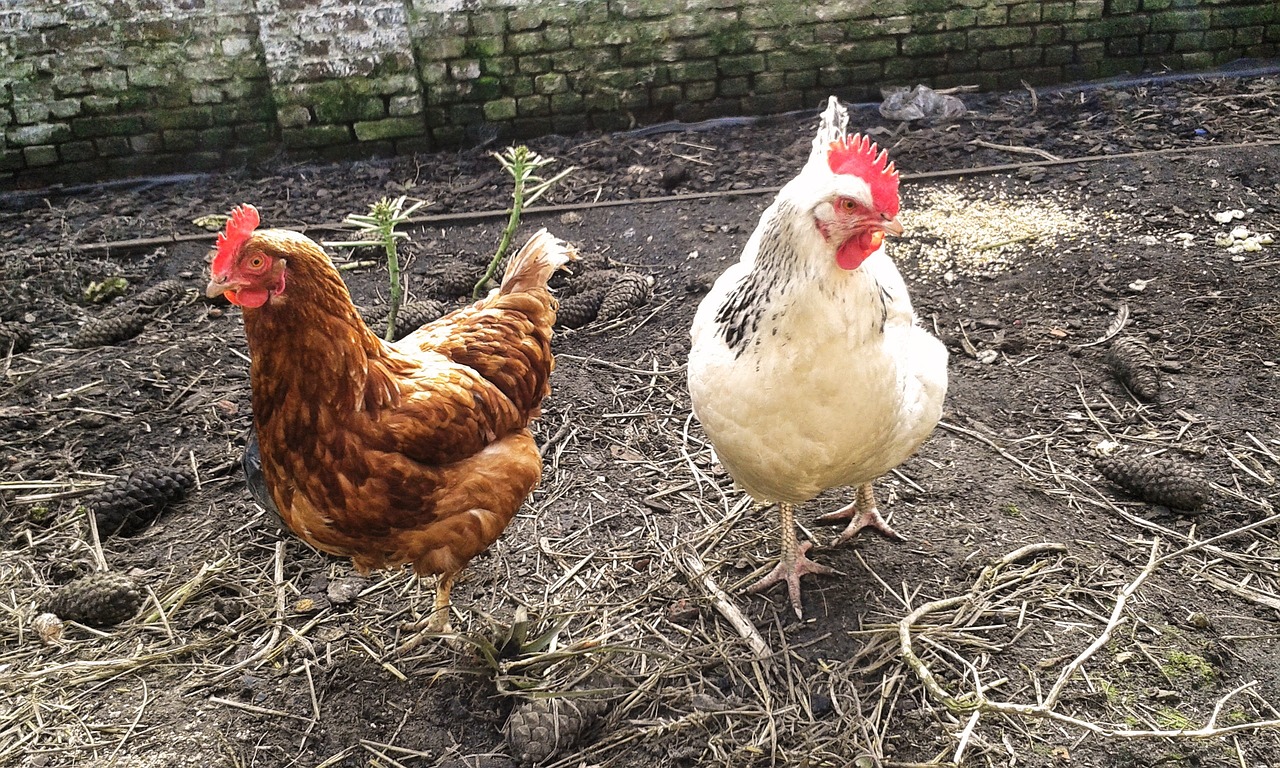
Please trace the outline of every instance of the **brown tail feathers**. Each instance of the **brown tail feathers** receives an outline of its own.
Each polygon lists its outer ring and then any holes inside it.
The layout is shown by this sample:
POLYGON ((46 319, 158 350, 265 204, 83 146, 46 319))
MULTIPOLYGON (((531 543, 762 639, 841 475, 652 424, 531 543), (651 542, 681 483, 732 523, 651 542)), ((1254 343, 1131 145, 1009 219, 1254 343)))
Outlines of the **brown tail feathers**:
POLYGON ((551 275, 570 261, 578 258, 576 250, 565 242, 552 235, 544 228, 534 234, 510 261, 505 271, 499 293, 508 294, 525 291, 545 286, 551 275))

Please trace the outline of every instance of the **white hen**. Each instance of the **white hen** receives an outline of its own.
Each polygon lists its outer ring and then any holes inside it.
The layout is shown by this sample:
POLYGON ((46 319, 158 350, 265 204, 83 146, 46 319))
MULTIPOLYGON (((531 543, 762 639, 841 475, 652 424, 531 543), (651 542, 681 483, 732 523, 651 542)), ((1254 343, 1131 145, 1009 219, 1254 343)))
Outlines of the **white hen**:
POLYGON ((947 351, 941 343, 917 324, 905 283, 881 245, 885 234, 901 235, 897 173, 884 152, 863 136, 846 137, 847 112, 834 96, 822 116, 809 161, 761 217, 738 262, 724 272, 701 303, 693 324, 688 376, 694 411, 728 473, 757 501, 781 505, 782 557, 774 571, 751 587, 754 592, 785 580, 796 616, 802 616, 799 579, 803 574, 833 572, 807 558, 811 542, 798 543, 792 507, 834 487, 856 486, 856 501, 823 519, 851 521, 838 541, 847 541, 865 526, 899 539, 878 512, 870 483, 910 457, 938 423, 947 384, 947 351))

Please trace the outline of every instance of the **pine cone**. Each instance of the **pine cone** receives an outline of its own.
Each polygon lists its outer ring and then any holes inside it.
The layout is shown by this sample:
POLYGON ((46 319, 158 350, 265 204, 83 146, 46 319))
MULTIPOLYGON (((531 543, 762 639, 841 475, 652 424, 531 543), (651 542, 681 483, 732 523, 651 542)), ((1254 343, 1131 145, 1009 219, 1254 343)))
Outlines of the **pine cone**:
POLYGON ((590 729, 607 708, 605 701, 583 698, 561 697, 528 701, 515 708, 507 720, 504 730, 508 748, 513 758, 523 765, 535 765, 547 762, 561 752, 573 747, 584 732, 590 729))
POLYGON ((423 300, 408 303, 400 307, 397 313, 394 337, 397 341, 426 324, 439 318, 445 314, 445 307, 441 302, 433 300, 423 300))
POLYGON ((580 328, 595 319, 606 294, 607 288, 601 287, 571 296, 559 302, 556 325, 565 328, 580 328))
POLYGON ((433 291, 436 295, 449 298, 470 295, 485 268, 463 263, 454 263, 445 266, 433 281, 433 291))
POLYGON ((73 621, 90 626, 101 627, 111 626, 127 620, 135 615, 142 603, 142 594, 129 577, 109 572, 94 572, 66 584, 53 595, 40 607, 41 611, 54 614, 64 621, 73 621))
POLYGON ((30 347, 34 337, 32 331, 24 324, 17 322, 0 322, 0 357, 4 357, 11 352, 17 354, 24 352, 30 347))
POLYGON ((650 280, 646 276, 635 273, 624 273, 609 286, 597 314, 597 320, 606 321, 614 319, 630 309, 641 306, 648 301, 650 290, 650 280))
POLYGON ((148 308, 157 309, 165 305, 178 301, 186 296, 186 286, 182 281, 175 279, 168 279, 154 285, 140 293, 133 300, 135 304, 148 308))
POLYGON ((358 306, 357 311, 366 325, 376 334, 381 335, 381 330, 385 328, 383 324, 388 314, 389 308, 385 305, 377 305, 379 306, 368 307, 358 306))
POLYGON ((182 497, 195 481, 189 469, 180 468, 144 467, 111 481, 99 489, 86 501, 86 505, 95 516, 100 539, 119 534, 133 534, 155 520, 166 505, 182 497))
POLYGON ((1144 343, 1134 337, 1124 337, 1113 342, 1106 357, 1107 362, 1114 376, 1139 398, 1145 401, 1153 401, 1158 398, 1160 389, 1160 373, 1152 354, 1144 343))
MULTIPOLYGON (((618 270, 604 269, 587 272, 582 272, 568 279, 560 292, 560 297, 565 298, 598 288, 607 287, 619 278, 622 272, 618 270)), ((573 264, 576 272, 577 265, 573 264)))
POLYGON ((1169 457, 1117 455, 1099 458, 1095 466, 1102 475, 1144 501, 1190 512, 1198 510, 1208 502, 1212 494, 1210 483, 1198 469, 1182 461, 1169 457))
POLYGON ((71 338, 71 346, 80 349, 109 345, 128 340, 139 334, 148 323, 148 316, 138 313, 127 313, 121 315, 92 319, 85 323, 71 338))
MULTIPOLYGON (((437 319, 445 314, 445 304, 435 300, 428 299, 404 304, 397 310, 396 327, 393 340, 398 340, 428 323, 437 319)), ((389 307, 384 305, 370 308, 358 308, 359 313, 369 328, 380 337, 385 333, 386 323, 389 307)))
POLYGON ((584 276, 593 272, 616 272, 612 268, 608 257, 602 253, 594 251, 579 251, 578 258, 572 262, 572 269, 574 273, 584 276))

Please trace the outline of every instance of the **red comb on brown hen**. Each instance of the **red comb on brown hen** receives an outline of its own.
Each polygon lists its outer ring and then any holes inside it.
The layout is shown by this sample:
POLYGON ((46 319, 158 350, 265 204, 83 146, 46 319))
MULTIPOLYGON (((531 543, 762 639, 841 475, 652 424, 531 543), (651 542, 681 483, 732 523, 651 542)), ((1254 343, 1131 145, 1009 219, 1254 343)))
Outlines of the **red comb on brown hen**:
POLYGON ((244 204, 234 208, 224 231, 217 236, 217 254, 213 263, 213 269, 220 272, 226 270, 230 265, 235 253, 259 225, 260 221, 259 213, 255 207, 249 204, 244 204))

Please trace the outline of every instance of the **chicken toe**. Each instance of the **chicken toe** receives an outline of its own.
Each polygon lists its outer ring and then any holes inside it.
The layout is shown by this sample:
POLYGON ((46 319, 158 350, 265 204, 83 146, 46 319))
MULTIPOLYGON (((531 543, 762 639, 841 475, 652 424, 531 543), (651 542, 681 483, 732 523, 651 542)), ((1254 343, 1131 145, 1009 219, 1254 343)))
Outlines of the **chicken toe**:
POLYGON ((798 619, 803 619, 803 610, 801 596, 800 577, 809 574, 831 575, 837 573, 834 569, 814 562, 807 557, 807 553, 813 546, 812 542, 799 543, 796 533, 792 505, 783 503, 781 507, 782 556, 779 562, 770 573, 750 586, 748 590, 752 592, 759 592, 779 582, 786 582, 791 604, 798 619))
POLYGON ((818 523, 827 523, 845 520, 851 521, 832 545, 838 545, 846 543, 866 527, 892 540, 905 541, 904 537, 897 533, 884 519, 878 511, 871 484, 867 483, 858 488, 856 500, 842 509, 818 517, 818 523))

